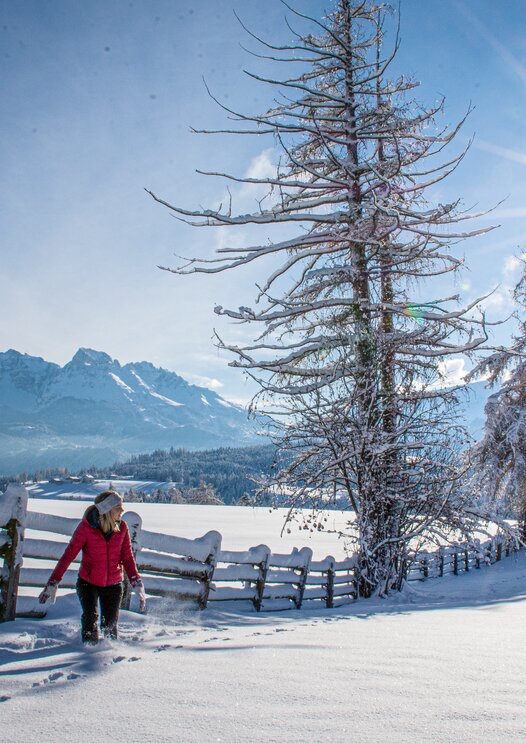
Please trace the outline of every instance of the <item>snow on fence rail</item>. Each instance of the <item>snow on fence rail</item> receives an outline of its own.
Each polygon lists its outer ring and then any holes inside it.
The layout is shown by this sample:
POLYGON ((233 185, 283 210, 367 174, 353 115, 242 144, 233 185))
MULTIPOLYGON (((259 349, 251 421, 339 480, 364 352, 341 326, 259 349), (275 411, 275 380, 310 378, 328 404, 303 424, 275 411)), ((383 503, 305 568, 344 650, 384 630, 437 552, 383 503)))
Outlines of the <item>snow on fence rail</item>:
MULTIPOLYGON (((313 562, 310 548, 295 549, 289 554, 275 554, 264 544, 243 551, 221 551, 221 535, 214 530, 194 540, 143 530, 140 515, 128 511, 123 517, 129 528, 132 546, 147 595, 164 596, 192 603, 202 609, 209 603, 236 602, 237 607, 268 611, 307 607, 334 608, 353 601, 358 597, 356 556, 338 562, 331 556, 313 562)), ((0 498, 0 566, 3 557, 3 567, 0 571, 0 622, 20 616, 45 616, 45 608, 37 604, 34 597, 23 597, 17 613, 18 587, 42 589, 49 576, 51 568, 38 565, 43 561, 58 561, 65 548, 65 542, 57 541, 56 535, 71 536, 79 521, 75 519, 27 511, 27 492, 23 486, 11 484, 0 498), (37 567, 23 567, 23 558, 31 558, 37 567), (38 537, 25 537, 25 530, 37 531, 38 537)), ((419 551, 406 568, 406 580, 420 580, 477 569, 483 564, 491 564, 519 549, 515 541, 500 534, 483 544, 478 541, 441 548, 434 552, 419 551)), ((79 557, 66 572, 60 586, 71 589, 76 585, 79 557)), ((131 590, 125 576, 122 607, 130 609, 131 590)))

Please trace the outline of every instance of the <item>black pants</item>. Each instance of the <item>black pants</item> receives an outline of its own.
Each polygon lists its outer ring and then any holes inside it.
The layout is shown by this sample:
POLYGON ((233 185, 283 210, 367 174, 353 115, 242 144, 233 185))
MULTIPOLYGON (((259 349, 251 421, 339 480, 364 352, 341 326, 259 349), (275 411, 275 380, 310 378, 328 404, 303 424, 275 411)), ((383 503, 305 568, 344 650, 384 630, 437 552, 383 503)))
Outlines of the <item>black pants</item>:
POLYGON ((82 642, 96 644, 99 638, 98 629, 98 604, 100 600, 101 618, 101 628, 104 635, 114 639, 117 638, 117 629, 120 605, 123 591, 122 583, 101 587, 89 583, 79 577, 77 584, 77 593, 82 607, 81 626, 82 642))

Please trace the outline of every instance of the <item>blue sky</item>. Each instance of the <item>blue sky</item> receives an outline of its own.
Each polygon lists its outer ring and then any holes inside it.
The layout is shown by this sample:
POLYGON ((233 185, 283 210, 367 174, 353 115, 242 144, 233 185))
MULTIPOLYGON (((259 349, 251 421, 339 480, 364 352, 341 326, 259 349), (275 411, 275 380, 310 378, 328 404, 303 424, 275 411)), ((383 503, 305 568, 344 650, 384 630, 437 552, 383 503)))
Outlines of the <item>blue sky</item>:
MULTIPOLYGON (((277 0, 257 1, 103 0, 0 0, 3 96, 0 123, 1 230, 2 274, 0 350, 11 348, 64 364, 80 345, 103 350, 122 362, 147 360, 180 373, 192 382, 208 384, 230 399, 248 399, 252 388, 214 347, 211 338, 215 326, 226 339, 234 340, 247 331, 214 316, 213 306, 251 304, 256 270, 213 277, 178 277, 159 270, 156 265, 176 265, 174 254, 192 255, 212 251, 222 241, 244 241, 249 233, 232 235, 190 228, 173 219, 144 192, 145 186, 166 199, 188 207, 218 205, 225 193, 224 183, 195 174, 195 168, 225 170, 238 174, 266 171, 275 156, 272 139, 198 136, 189 128, 224 127, 224 114, 205 93, 203 76, 219 100, 246 111, 264 111, 272 99, 269 90, 244 76, 243 67, 265 73, 265 64, 248 56, 239 44, 255 48, 231 13, 234 8, 250 27, 266 38, 287 42, 290 35, 283 21, 285 9, 277 0)), ((402 44, 395 67, 422 81, 416 97, 429 105, 442 95, 446 96, 445 122, 456 122, 471 103, 474 107, 459 142, 475 133, 475 141, 460 170, 434 194, 442 202, 461 196, 466 205, 485 209, 506 198, 493 215, 477 224, 500 224, 500 229, 458 247, 468 267, 457 286, 468 300, 497 286, 487 308, 494 318, 510 312, 508 291, 518 276, 513 256, 526 250, 526 148, 524 144, 526 93, 526 5, 523 0, 401 0, 402 44)), ((233 195, 242 211, 255 206, 254 193, 240 187, 233 195)), ((302 11, 320 16, 330 3, 305 0, 296 4, 302 11)), ((505 340, 512 327, 498 329, 498 340, 505 340)))

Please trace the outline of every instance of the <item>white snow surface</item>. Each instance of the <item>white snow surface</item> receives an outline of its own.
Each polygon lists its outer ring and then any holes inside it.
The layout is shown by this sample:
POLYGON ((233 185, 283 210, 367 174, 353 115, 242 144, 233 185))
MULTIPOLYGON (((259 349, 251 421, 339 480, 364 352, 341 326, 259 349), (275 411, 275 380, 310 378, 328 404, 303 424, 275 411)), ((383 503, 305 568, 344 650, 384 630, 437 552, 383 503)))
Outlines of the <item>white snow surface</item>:
MULTIPOLYGON (((526 708, 524 704, 526 669, 522 650, 526 613, 526 552, 520 552, 491 567, 411 585, 388 599, 361 600, 344 608, 244 614, 211 608, 199 613, 162 599, 149 599, 147 616, 122 611, 119 641, 103 640, 96 648, 84 648, 79 639, 79 604, 73 592, 61 596, 44 621, 22 619, 0 625, 0 740, 4 743, 119 741, 149 743, 249 743, 377 743, 519 741, 526 740, 526 708)), ((182 507, 132 504, 140 509, 145 529, 158 529, 157 518, 164 521, 164 530, 183 535, 182 507), (168 526, 166 508, 171 508, 172 521, 168 526)), ((247 519, 243 530, 237 521, 238 541, 231 532, 228 547, 237 550, 261 542, 261 521, 251 521, 251 509, 240 509, 247 519)), ((61 514, 72 516, 68 508, 81 508, 83 504, 60 502, 61 514)), ((32 501, 29 506, 52 506, 52 501, 32 501)), ((203 534, 198 518, 193 528, 203 534)), ((233 510, 216 508, 217 514, 233 510)), ((314 550, 324 554, 325 545, 314 550)))

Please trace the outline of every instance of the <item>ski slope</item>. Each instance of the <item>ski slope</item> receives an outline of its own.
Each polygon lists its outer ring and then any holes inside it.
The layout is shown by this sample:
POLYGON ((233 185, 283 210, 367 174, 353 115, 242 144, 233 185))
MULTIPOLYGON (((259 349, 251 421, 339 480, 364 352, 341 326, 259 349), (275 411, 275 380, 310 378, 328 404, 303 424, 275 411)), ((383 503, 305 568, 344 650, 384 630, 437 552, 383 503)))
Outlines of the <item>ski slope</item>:
MULTIPOLYGON (((385 600, 361 600, 343 609, 243 615, 211 608, 201 613, 186 610, 166 600, 150 600, 148 615, 121 612, 121 639, 86 650, 78 639, 79 607, 74 593, 61 596, 45 620, 21 620, 0 625, 0 740, 4 743, 119 741, 149 743, 294 743, 373 743, 519 741, 526 740, 526 710, 523 702, 526 674, 522 648, 526 618, 526 553, 520 552, 493 566, 466 574, 410 584, 404 591, 385 600)), ((252 509, 241 509, 247 517, 243 534, 238 529, 239 542, 228 541, 231 549, 263 541, 248 517, 252 509)), ((146 509, 166 507, 134 503, 146 509)))

